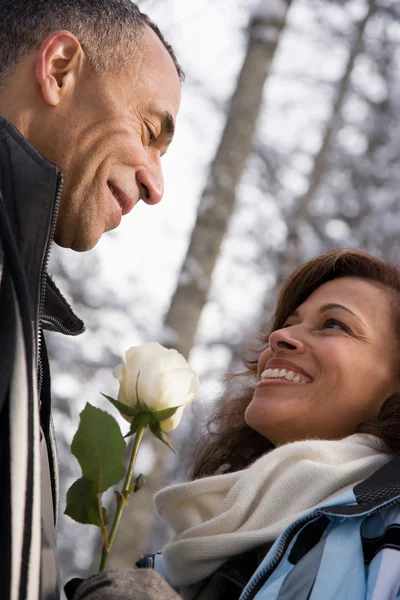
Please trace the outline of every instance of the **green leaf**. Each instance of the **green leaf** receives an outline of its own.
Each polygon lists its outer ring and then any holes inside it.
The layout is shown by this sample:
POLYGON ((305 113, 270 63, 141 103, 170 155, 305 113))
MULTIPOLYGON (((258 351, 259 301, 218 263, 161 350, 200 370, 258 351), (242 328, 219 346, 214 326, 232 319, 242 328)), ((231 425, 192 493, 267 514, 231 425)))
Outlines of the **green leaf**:
POLYGON ((154 416, 158 421, 162 421, 171 418, 176 412, 180 407, 178 406, 161 410, 152 412, 154 416))
MULTIPOLYGON (((82 478, 74 482, 67 492, 67 505, 64 513, 76 521, 83 524, 91 524, 100 527, 100 521, 98 501, 96 486, 94 483, 84 478, 82 478)), ((107 513, 106 508, 102 507, 103 522, 107 525, 107 513)))
POLYGON ((111 404, 113 404, 116 409, 123 415, 129 417, 134 417, 140 413, 140 409, 133 407, 130 406, 116 400, 109 396, 102 393, 101 393, 105 398, 109 400, 111 404))
POLYGON ((154 422, 149 425, 149 427, 154 436, 160 440, 162 442, 171 450, 176 454, 176 451, 165 436, 165 435, 161 428, 160 423, 154 423, 154 422))
POLYGON ((71 450, 81 466, 83 477, 95 484, 97 492, 102 492, 118 482, 123 476, 125 471, 123 461, 126 450, 126 445, 117 422, 110 414, 87 403, 80 416, 80 424, 71 444, 71 450))

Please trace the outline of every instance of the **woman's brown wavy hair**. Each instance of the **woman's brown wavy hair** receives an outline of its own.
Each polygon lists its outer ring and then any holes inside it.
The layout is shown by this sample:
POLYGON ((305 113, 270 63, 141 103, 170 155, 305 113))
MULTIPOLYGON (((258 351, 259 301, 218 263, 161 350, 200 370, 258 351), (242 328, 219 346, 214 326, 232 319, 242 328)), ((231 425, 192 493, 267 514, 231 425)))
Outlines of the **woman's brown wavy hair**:
MULTIPOLYGON (((399 344, 399 373, 400 371, 400 273, 395 266, 363 251, 351 249, 328 252, 318 256, 299 267, 285 283, 278 297, 274 315, 270 323, 257 337, 257 343, 250 351, 254 358, 242 359, 247 369, 241 375, 241 383, 231 397, 222 399, 216 411, 207 423, 205 435, 199 438, 189 469, 193 479, 215 474, 233 472, 244 468, 274 447, 270 441, 249 427, 244 420, 244 413, 253 396, 256 381, 257 361, 260 354, 266 347, 271 332, 281 328, 289 316, 319 287, 330 280, 349 276, 358 277, 378 283, 391 293, 391 314, 393 325, 399 344)), ((380 438, 390 453, 400 456, 400 393, 391 396, 385 402, 377 418, 372 422, 361 424, 357 431, 373 434, 380 438)))

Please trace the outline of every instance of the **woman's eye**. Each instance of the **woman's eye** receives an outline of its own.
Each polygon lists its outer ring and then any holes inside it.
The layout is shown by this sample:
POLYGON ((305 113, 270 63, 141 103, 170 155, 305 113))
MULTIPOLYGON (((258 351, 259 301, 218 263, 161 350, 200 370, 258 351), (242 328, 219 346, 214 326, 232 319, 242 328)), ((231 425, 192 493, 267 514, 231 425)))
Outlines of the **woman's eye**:
POLYGON ((335 319, 328 319, 324 322, 323 327, 325 329, 334 329, 338 328, 343 330, 349 332, 349 328, 341 322, 335 319))

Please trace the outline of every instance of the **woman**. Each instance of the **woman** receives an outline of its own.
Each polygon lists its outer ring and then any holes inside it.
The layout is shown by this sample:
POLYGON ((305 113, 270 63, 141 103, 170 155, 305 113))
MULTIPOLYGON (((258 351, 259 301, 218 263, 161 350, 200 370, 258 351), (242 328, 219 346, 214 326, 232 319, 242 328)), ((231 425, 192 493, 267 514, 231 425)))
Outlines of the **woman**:
POLYGON ((327 253, 305 264, 293 274, 281 292, 271 327, 261 337, 262 346, 255 362, 248 362, 249 385, 240 397, 228 400, 212 421, 208 437, 201 439, 195 459, 192 482, 163 489, 155 498, 156 508, 174 529, 174 538, 153 561, 148 557, 140 566, 154 566, 173 584, 185 600, 341 600, 386 600, 400 598, 400 331, 400 275, 394 267, 358 250, 347 250, 327 253))

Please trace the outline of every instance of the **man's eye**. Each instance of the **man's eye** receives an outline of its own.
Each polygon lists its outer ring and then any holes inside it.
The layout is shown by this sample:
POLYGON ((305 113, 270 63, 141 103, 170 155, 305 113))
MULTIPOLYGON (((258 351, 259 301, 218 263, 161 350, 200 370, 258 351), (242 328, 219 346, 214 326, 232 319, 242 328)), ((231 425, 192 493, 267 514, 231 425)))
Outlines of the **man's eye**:
POLYGON ((147 130, 149 135, 149 141, 152 142, 156 140, 156 137, 154 133, 150 127, 146 125, 147 130))
POLYGON ((344 324, 336 319, 334 319, 330 318, 325 321, 323 325, 323 329, 334 329, 338 328, 344 330, 342 331, 350 332, 349 328, 344 324))

